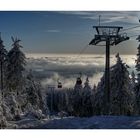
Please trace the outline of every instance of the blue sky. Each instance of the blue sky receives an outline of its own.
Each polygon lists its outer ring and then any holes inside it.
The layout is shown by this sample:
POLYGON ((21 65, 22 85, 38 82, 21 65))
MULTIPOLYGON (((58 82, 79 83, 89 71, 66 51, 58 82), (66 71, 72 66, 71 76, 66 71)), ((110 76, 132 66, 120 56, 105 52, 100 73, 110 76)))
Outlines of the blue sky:
MULTIPOLYGON (((0 29, 4 43, 7 49, 10 49, 12 43, 11 36, 18 37, 22 40, 21 44, 23 45, 25 52, 30 53, 79 53, 83 47, 89 43, 94 36, 95 32, 92 27, 94 25, 98 25, 98 18, 101 14, 101 25, 113 25, 122 26, 126 28, 135 26, 140 25, 139 21, 140 17, 140 12, 124 11, 125 12, 119 11, 115 12, 115 11, 61 11, 40 11, 20 12, 18 11, 12 12, 0 12, 0 29)), ((118 46, 112 47, 111 52, 115 53, 119 52, 125 54, 135 54, 137 50, 136 49, 138 45, 137 41, 135 41, 135 38, 131 38, 131 40, 120 44, 118 46)), ((84 53, 96 53, 94 54, 104 53, 104 47, 90 46, 84 53)), ((140 28, 139 28, 128 31, 128 36, 139 34, 140 28)))

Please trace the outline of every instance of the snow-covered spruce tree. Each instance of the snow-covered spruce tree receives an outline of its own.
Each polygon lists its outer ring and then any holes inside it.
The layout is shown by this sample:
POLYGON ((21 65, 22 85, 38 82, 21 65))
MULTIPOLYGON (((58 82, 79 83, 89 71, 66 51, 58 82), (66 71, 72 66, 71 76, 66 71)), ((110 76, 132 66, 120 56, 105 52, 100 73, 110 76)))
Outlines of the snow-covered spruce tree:
POLYGON ((82 106, 81 108, 82 104, 82 96, 83 90, 81 77, 78 77, 76 81, 76 82, 73 93, 72 106, 73 104, 73 114, 76 116, 80 116, 80 114, 82 111, 82 106))
POLYGON ((27 111, 26 109, 26 105, 27 104, 29 104, 31 105, 33 109, 40 110, 44 112, 44 114, 46 110, 45 107, 42 96, 41 91, 41 87, 40 83, 36 81, 33 75, 31 69, 26 78, 24 93, 25 91, 26 95, 25 101, 26 100, 26 104, 21 105, 21 107, 23 111, 27 111))
POLYGON ((18 102, 16 97, 15 92, 8 92, 5 94, 4 101, 4 107, 3 111, 4 115, 8 121, 15 120, 19 120, 20 118, 21 110, 20 109, 19 102, 18 102))
POLYGON ((135 110, 136 112, 135 113, 139 115, 140 115, 140 43, 137 49, 138 49, 136 64, 136 67, 135 65, 137 72, 137 77, 136 82, 137 80, 135 88, 136 100, 136 104, 135 108, 136 106, 135 110))
POLYGON ((94 107, 95 96, 97 89, 97 88, 95 84, 94 85, 91 91, 91 96, 90 97, 92 108, 92 115, 96 114, 95 113, 94 110, 95 112, 94 107))
POLYGON ((4 115, 4 101, 3 96, 4 98, 3 94, 4 95, 5 84, 6 84, 5 80, 6 72, 7 58, 7 50, 6 50, 4 45, 3 44, 3 40, 1 39, 1 35, 0 37, 0 87, 1 91, 0 96, 0 128, 2 128, 6 127, 6 119, 4 115))
POLYGON ((47 103, 49 108, 51 112, 51 113, 55 113, 63 111, 66 112, 71 115, 73 110, 72 107, 72 102, 73 104, 72 100, 75 98, 72 96, 76 96, 73 93, 73 89, 64 89, 66 88, 61 89, 55 88, 57 89, 49 90, 48 88, 47 93, 47 103))
POLYGON ((111 102, 110 109, 111 107, 110 113, 114 115, 131 115, 133 114, 133 110, 135 99, 135 97, 131 87, 131 81, 130 79, 128 70, 127 69, 128 67, 129 66, 122 62, 118 52, 117 56, 116 54, 117 61, 115 65, 111 67, 111 78, 110 83, 111 91, 110 96, 111 94, 111 102))
POLYGON ((82 92, 82 83, 81 76, 77 78, 76 83, 74 87, 74 90, 75 94, 79 93, 77 94, 82 94, 81 90, 82 92))
POLYGON ((5 87, 5 80, 6 72, 7 58, 7 54, 8 54, 7 50, 6 50, 4 45, 3 44, 3 40, 1 39, 1 35, 0 37, 0 76, 1 78, 0 83, 2 84, 0 84, 2 91, 5 87))
POLYGON ((91 90, 92 90, 90 85, 89 84, 89 80, 87 76, 85 83, 84 82, 85 85, 83 89, 84 96, 85 95, 90 95, 91 94, 91 90))
POLYGON ((66 112, 70 115, 73 115, 73 110, 74 112, 73 106, 72 102, 73 104, 73 94, 74 90, 71 88, 70 88, 66 90, 66 95, 65 93, 66 97, 66 104, 67 108, 66 112))
POLYGON ((87 117, 92 116, 93 112, 93 110, 91 100, 91 96, 92 90, 89 84, 89 80, 87 76, 86 80, 85 84, 84 82, 85 85, 83 89, 82 100, 82 107, 81 105, 82 110, 80 111, 82 111, 80 115, 80 116, 84 117, 83 116, 87 117))
POLYGON ((102 78, 101 76, 101 79, 96 88, 96 92, 95 92, 93 96, 92 94, 93 100, 92 98, 93 113, 95 115, 103 115, 104 114, 105 106, 105 99, 104 101, 105 97, 104 99, 105 93, 105 76, 104 74, 102 78))
POLYGON ((96 93, 97 88, 95 84, 94 85, 92 91, 94 93, 96 93))
MULTIPOLYGON (((58 110, 61 111, 66 111, 67 110, 66 107, 67 107, 66 104, 66 97, 65 90, 59 90, 58 92, 57 90, 58 98, 58 110)), ((57 100, 54 101, 57 102, 57 100)))
POLYGON ((4 115, 3 114, 3 109, 0 105, 0 129, 3 129, 7 127, 7 121, 4 115))
MULTIPOLYGON (((135 100, 135 96, 132 90, 131 85, 131 81, 130 79, 128 69, 127 71, 128 66, 124 63, 122 61, 118 53, 116 56, 117 60, 116 64, 110 68, 110 93, 111 97, 110 106, 110 114, 115 115, 129 115, 133 113, 133 109, 135 100)), ((98 84, 97 89, 95 94, 94 103, 94 111, 96 115, 106 114, 104 106, 105 106, 105 99, 104 101, 105 93, 105 76, 104 74, 100 81, 98 84)))
POLYGON ((12 36, 13 46, 12 44, 13 48, 8 52, 8 59, 7 74, 7 81, 8 87, 10 91, 17 90, 18 92, 18 89, 22 89, 23 83, 22 85, 23 81, 23 72, 25 69, 24 67, 26 63, 25 59, 25 55, 24 54, 21 50, 22 49, 19 49, 23 47, 18 43, 22 40, 16 39, 18 38, 14 39, 12 36))
POLYGON ((136 82, 136 79, 134 71, 132 71, 131 75, 131 79, 132 89, 134 90, 136 82))

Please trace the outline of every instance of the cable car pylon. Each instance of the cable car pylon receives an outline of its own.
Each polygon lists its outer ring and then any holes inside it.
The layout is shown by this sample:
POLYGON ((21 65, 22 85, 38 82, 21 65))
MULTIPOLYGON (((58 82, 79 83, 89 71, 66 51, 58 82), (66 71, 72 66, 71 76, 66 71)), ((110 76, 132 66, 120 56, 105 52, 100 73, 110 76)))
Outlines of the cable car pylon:
POLYGON ((100 43, 101 42, 105 42, 106 50, 106 55, 105 59, 106 57, 105 64, 105 97, 104 99, 106 108, 105 106, 105 109, 104 114, 107 115, 111 114, 110 113, 110 46, 118 45, 120 43, 124 41, 129 40, 129 38, 126 33, 125 35, 119 34, 120 30, 124 28, 123 27, 117 26, 101 26, 100 23, 100 17, 102 16, 99 16, 99 24, 98 26, 94 26, 92 27, 96 30, 97 34, 96 33, 94 37, 89 44, 90 45, 96 45, 100 43))

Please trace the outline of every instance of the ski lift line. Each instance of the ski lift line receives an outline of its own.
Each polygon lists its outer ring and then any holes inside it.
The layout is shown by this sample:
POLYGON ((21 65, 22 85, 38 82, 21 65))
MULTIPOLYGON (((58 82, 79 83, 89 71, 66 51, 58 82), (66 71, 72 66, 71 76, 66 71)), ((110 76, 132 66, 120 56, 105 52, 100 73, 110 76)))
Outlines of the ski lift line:
MULTIPOLYGON (((132 32, 132 30, 128 30, 127 32, 124 31, 124 33, 127 33, 127 34, 132 32)), ((138 32, 139 31, 140 33, 140 29, 136 29, 138 30, 133 30, 133 32, 138 32)), ((121 34, 123 33, 122 31, 121 34)))
MULTIPOLYGON (((85 50, 89 47, 89 44, 85 45, 85 47, 80 52, 75 59, 79 58, 81 54, 83 54, 83 52, 85 52, 85 50)), ((105 46, 105 45, 93 45, 93 46, 105 46)), ((131 27, 131 30, 132 28, 137 28, 137 27, 140 27, 140 26, 131 27)), ((137 35, 133 35, 129 37, 135 37, 135 36, 138 36, 138 34, 137 35)), ((128 29, 125 29, 125 30, 128 30, 128 29)), ((130 28, 129 28, 130 29, 130 28)))
MULTIPOLYGON (((84 46, 79 53, 78 52, 74 59, 77 60, 80 56, 89 46, 89 44, 88 44, 84 46)), ((73 60, 72 56, 70 59, 71 60, 73 60)))
POLYGON ((85 46, 84 47, 77 56, 76 59, 89 47, 89 44, 88 44, 85 46))
MULTIPOLYGON (((138 34, 134 35, 128 36, 131 37, 139 36, 140 34, 138 34)), ((126 32, 122 33, 119 35, 125 34, 127 33, 124 33, 126 32)), ((139 31, 140 31, 140 30, 139 29, 139 31)), ((97 45, 96 44, 96 46, 97 46, 97 45)))
POLYGON ((120 32, 126 31, 129 30, 136 28, 139 28, 140 26, 140 25, 139 25, 132 27, 120 30, 120 32))

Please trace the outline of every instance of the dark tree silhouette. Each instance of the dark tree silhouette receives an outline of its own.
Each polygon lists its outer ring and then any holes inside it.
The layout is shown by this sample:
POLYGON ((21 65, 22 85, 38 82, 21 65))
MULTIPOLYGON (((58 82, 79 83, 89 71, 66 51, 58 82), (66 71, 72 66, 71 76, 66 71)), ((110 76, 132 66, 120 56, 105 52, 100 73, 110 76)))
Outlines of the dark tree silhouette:
POLYGON ((26 62, 25 58, 26 60, 24 53, 19 49, 23 47, 18 43, 22 40, 16 39, 18 38, 14 39, 12 36, 13 45, 12 43, 13 48, 8 52, 8 60, 7 73, 8 71, 7 76, 7 80, 8 86, 10 90, 17 90, 21 88, 22 87, 23 77, 23 72, 25 69, 24 67, 26 63, 26 62))

